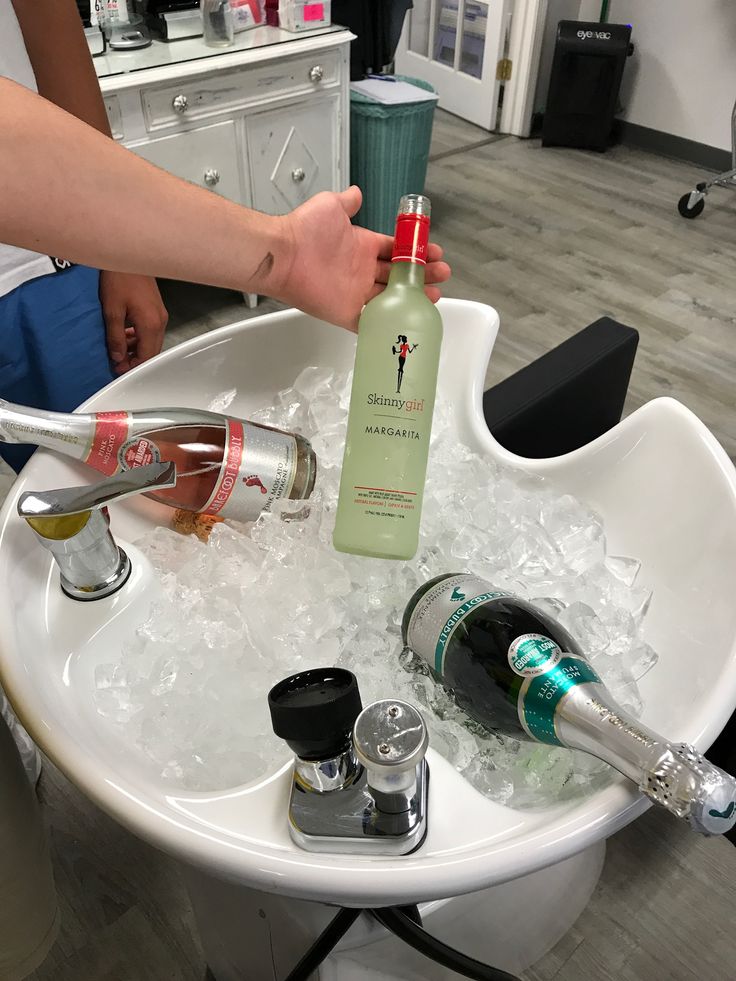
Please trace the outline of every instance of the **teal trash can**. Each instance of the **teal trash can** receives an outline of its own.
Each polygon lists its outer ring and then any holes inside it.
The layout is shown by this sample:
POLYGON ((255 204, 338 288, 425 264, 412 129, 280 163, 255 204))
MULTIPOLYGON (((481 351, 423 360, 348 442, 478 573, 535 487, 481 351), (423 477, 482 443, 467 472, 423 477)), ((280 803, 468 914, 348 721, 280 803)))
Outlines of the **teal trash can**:
MULTIPOLYGON (((393 235, 399 200, 404 193, 423 193, 426 176, 436 101, 391 105, 378 103, 359 93, 351 91, 351 183, 358 185, 363 192, 364 204, 355 219, 356 224, 380 232, 393 235)), ((396 75, 397 79, 409 82, 428 91, 435 92, 434 88, 424 80, 396 75)))

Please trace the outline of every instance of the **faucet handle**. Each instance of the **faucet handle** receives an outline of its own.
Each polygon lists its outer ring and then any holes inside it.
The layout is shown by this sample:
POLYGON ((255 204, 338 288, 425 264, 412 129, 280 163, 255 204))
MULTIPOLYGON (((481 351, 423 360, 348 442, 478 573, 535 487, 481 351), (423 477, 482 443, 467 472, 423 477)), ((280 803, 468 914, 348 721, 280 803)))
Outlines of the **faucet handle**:
POLYGON ((176 482, 176 466, 170 462, 161 462, 121 472, 91 485, 21 494, 16 511, 29 525, 42 545, 51 552, 59 567, 61 588, 66 595, 75 600, 95 600, 110 596, 124 585, 130 575, 131 565, 128 556, 115 542, 110 531, 106 506, 135 494, 174 486, 176 482))
POLYGON ((367 784, 381 810, 389 814, 410 810, 414 804, 418 785, 419 771, 423 764, 429 741, 427 726, 420 712, 412 705, 404 701, 387 699, 375 702, 364 709, 355 722, 353 733, 353 740, 356 757, 367 771, 367 784))
POLYGON ((52 518, 78 514, 98 509, 136 494, 175 486, 177 478, 175 464, 171 462, 160 462, 119 472, 94 484, 46 491, 23 492, 18 501, 17 508, 18 515, 26 519, 52 518))

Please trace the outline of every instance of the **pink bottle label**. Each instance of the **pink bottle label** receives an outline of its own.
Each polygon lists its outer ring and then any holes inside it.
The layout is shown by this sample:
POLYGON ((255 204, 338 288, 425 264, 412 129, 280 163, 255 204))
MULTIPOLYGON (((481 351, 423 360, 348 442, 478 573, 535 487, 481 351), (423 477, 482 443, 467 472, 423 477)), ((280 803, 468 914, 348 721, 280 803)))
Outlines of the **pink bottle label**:
MULTIPOLYGON (((227 419, 224 456, 212 494, 202 509, 205 514, 232 517, 242 521, 255 521, 262 511, 269 510, 274 501, 291 493, 296 473, 297 443, 292 435, 244 424, 240 421, 227 419)), ((135 433, 130 414, 123 411, 97 413, 94 435, 85 462, 106 475, 161 461, 161 451, 156 442, 145 434, 135 433)))
POLYGON ((289 496, 295 479, 297 458, 297 447, 295 438, 289 434, 244 425, 238 420, 228 420, 225 455, 215 488, 202 512, 209 515, 230 516, 242 521, 255 521, 261 512, 269 510, 276 499, 289 496))
MULTIPOLYGON (((85 462, 99 471, 107 475, 114 475, 121 467, 120 451, 128 439, 130 419, 126 411, 97 412, 95 429, 91 447, 87 456, 85 462)), ((131 456, 136 457, 135 449, 131 456)), ((133 447, 125 447, 130 451, 133 447)), ((128 466, 136 466, 134 462, 128 466)))
POLYGON ((305 22, 310 21, 320 21, 324 19, 324 3, 312 3, 310 4, 306 4, 303 9, 303 17, 305 22))

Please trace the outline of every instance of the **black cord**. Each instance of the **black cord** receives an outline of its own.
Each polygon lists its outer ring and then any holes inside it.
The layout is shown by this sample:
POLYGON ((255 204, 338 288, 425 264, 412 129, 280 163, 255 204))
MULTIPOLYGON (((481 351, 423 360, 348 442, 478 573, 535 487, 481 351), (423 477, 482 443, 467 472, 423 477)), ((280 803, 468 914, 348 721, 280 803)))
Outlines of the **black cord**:
POLYGON ((328 925, 287 977, 285 981, 306 981, 319 967, 350 928, 363 911, 359 909, 342 908, 328 925))
POLYGON ((404 914, 416 924, 420 927, 424 926, 418 905, 414 905, 400 906, 394 907, 399 911, 404 914))
POLYGON ((479 981, 520 981, 516 977, 502 970, 484 964, 453 949, 429 934, 408 916, 397 908, 370 909, 372 914, 383 926, 408 945, 430 959, 463 976, 479 981))

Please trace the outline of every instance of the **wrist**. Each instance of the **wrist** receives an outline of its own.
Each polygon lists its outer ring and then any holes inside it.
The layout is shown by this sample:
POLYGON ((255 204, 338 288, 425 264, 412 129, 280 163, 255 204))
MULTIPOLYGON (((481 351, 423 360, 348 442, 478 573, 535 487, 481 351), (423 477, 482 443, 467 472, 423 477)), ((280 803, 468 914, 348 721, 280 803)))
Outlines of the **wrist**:
POLYGON ((271 216, 259 213, 256 228, 251 227, 246 234, 246 241, 251 242, 248 250, 249 274, 243 291, 262 294, 283 301, 288 301, 291 292, 289 285, 292 279, 296 254, 294 230, 290 216, 271 216), (253 257, 253 243, 256 243, 256 253, 253 257))

